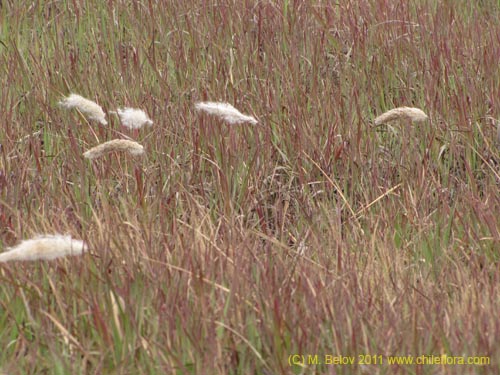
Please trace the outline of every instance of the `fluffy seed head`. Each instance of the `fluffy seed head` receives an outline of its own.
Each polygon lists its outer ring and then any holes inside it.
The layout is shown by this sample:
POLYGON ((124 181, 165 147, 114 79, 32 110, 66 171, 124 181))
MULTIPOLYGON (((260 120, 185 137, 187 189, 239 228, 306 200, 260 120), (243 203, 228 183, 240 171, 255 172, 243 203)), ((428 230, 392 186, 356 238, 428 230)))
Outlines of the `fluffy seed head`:
POLYGON ((98 158, 107 153, 114 151, 126 151, 135 156, 141 155, 145 152, 143 146, 138 143, 134 141, 123 139, 116 139, 98 145, 90 149, 83 154, 84 157, 92 160, 98 158))
POLYGON ((402 119, 407 119, 414 122, 422 122, 427 120, 428 116, 421 110, 417 108, 407 107, 401 107, 392 109, 377 117, 374 121, 375 125, 381 125, 393 120, 402 119))
POLYGON ((196 110, 205 112, 208 114, 217 116, 221 118, 230 124, 234 124, 249 123, 254 125, 257 124, 257 120, 253 116, 244 115, 231 105, 227 103, 215 102, 199 102, 195 104, 196 110))
POLYGON ((70 235, 65 236, 57 234, 55 235, 48 235, 38 236, 32 239, 22 241, 19 245, 15 246, 0 254, 0 262, 5 262, 15 260, 25 261, 34 260, 50 260, 71 255, 80 255, 87 250, 87 246, 83 241, 72 239, 70 235))
POLYGON ((123 125, 131 129, 138 129, 146 125, 152 126, 153 122, 147 115, 143 110, 125 107, 127 108, 117 109, 117 113, 123 125))
POLYGON ((78 109, 88 120, 97 121, 103 125, 107 125, 107 122, 105 118, 105 114, 101 107, 96 103, 79 95, 75 94, 71 94, 59 102, 60 106, 66 109, 78 109))

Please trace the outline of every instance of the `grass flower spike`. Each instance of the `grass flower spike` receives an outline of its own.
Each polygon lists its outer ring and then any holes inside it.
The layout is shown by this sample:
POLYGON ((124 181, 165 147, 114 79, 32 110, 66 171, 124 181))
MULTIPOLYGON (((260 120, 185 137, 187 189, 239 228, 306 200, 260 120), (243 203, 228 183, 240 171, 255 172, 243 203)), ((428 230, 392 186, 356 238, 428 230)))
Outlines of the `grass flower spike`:
POLYGON ((75 94, 71 94, 58 103, 60 106, 66 109, 78 109, 88 120, 97 121, 103 125, 107 125, 107 122, 105 118, 105 114, 102 108, 96 103, 79 95, 75 94))
POLYGON ((135 156, 141 155, 145 152, 143 146, 138 143, 134 141, 122 139, 116 139, 98 145, 85 152, 83 155, 84 157, 92 160, 100 157, 107 153, 114 151, 126 151, 135 156))
POLYGON ((80 255, 88 249, 84 241, 72 239, 70 235, 66 236, 56 234, 58 235, 46 235, 23 241, 18 245, 12 248, 9 248, 6 252, 0 253, 0 262, 4 262, 16 260, 24 261, 37 260, 50 260, 71 255, 80 255))
POLYGON ((407 119, 413 122, 422 122, 427 120, 428 116, 421 110, 417 108, 407 107, 400 107, 388 111, 377 117, 374 121, 376 126, 381 125, 394 120, 403 119, 407 119))
POLYGON ((221 118, 230 124, 234 124, 249 123, 254 125, 257 124, 257 120, 253 117, 243 114, 231 105, 227 103, 213 102, 199 102, 195 104, 196 110, 205 112, 208 114, 217 116, 221 118))
POLYGON ((146 125, 152 126, 153 122, 147 115, 143 110, 131 108, 125 107, 127 108, 119 109, 116 111, 123 125, 131 129, 138 129, 146 125))

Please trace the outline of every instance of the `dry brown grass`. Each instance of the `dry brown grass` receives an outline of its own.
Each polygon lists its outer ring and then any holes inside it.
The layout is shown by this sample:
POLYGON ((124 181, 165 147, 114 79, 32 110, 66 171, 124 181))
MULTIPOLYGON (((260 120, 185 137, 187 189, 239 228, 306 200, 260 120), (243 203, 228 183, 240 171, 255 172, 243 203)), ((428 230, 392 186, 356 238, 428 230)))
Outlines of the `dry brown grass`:
POLYGON ((282 374, 359 374, 362 367, 319 364, 289 365, 290 356, 360 355, 391 356, 424 355, 489 356, 491 365, 443 366, 381 363, 363 368, 373 374, 500 374, 498 345, 500 208, 496 130, 491 118, 498 118, 500 16, 497 2, 362 1, 332 2, 223 2, 36 2, 29 6, 3 1, 0 16, 4 22, 0 32, 0 117, 4 123, 0 136, 0 230, 4 249, 35 233, 70 233, 88 243, 90 254, 49 262, 1 264, 0 271, 0 364, 7 373, 282 374), (108 126, 88 126, 84 119, 58 107, 61 96, 69 92, 91 93, 105 109, 130 102, 147 112, 156 125, 139 130, 121 127, 118 118, 111 115, 108 126), (194 104, 215 97, 259 118, 259 126, 229 126, 195 111, 194 104), (148 158, 113 157, 87 162, 81 155, 85 148, 108 140, 127 137, 145 147, 148 158), (424 109, 430 120, 416 127, 371 127, 376 115, 403 105, 424 109))

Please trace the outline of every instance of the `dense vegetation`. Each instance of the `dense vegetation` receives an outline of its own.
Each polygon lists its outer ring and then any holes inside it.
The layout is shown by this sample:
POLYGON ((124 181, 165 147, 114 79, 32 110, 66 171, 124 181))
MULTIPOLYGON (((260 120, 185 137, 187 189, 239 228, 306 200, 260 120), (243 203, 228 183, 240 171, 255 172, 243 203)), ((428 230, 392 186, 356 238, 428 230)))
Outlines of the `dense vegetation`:
POLYGON ((78 1, 4 1, 0 1, 0 227, 2 250, 36 234, 67 233, 88 243, 89 254, 52 261, 4 263, 0 267, 0 370, 7 374, 483 374, 500 373, 500 288, 500 169, 496 142, 500 103, 500 5, 494 0, 342 1, 78 1), (107 126, 90 122, 76 112, 62 110, 56 103, 72 91, 96 101, 110 112, 123 105, 144 109, 154 122, 153 127, 130 132, 109 112, 107 126), (229 125, 194 110, 194 103, 204 100, 223 100, 258 119, 259 125, 229 125), (388 365, 386 357, 414 355, 490 356, 490 365, 388 365), (128 137, 142 143, 147 155, 141 158, 115 152, 95 161, 84 160, 81 153, 100 142, 128 137), (430 120, 417 125, 404 121, 374 127, 374 117, 397 106, 421 107, 430 120), (325 364, 325 355, 383 356, 383 363, 344 365, 325 364), (304 364, 290 365, 292 355, 304 355, 304 364))

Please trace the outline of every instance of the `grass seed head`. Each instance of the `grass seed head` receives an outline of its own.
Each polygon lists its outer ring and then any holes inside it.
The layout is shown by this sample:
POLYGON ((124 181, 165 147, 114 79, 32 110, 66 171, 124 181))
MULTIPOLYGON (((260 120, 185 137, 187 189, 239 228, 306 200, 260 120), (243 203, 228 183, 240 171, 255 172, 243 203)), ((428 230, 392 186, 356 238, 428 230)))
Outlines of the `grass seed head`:
POLYGON ((90 149, 83 154, 84 157, 92 160, 100 157, 107 153, 115 151, 125 151, 135 156, 139 156, 143 154, 144 150, 143 146, 138 143, 134 141, 123 139, 116 139, 98 145, 90 149))
POLYGON ((15 260, 25 261, 36 260, 50 260, 71 255, 80 255, 87 250, 87 246, 83 241, 72 239, 70 235, 65 236, 57 234, 55 235, 48 235, 38 236, 32 239, 23 241, 18 245, 0 254, 0 262, 5 262, 15 260))
POLYGON ((105 118, 105 114, 102 108, 96 103, 79 95, 75 94, 71 94, 59 102, 60 106, 66 109, 78 109, 88 120, 97 121, 103 125, 107 125, 107 122, 105 118))
POLYGON ((258 123, 254 117, 243 114, 231 105, 232 104, 217 102, 199 102, 195 104, 196 110, 204 112, 208 114, 213 115, 219 117, 230 124, 234 124, 249 123, 253 125, 258 123))
POLYGON ((421 110, 417 108, 409 107, 399 107, 390 110, 377 117, 374 121, 376 126, 381 125, 394 120, 403 119, 407 119, 413 122, 422 122, 428 119, 428 116, 421 110))
POLYGON ((143 110, 125 107, 127 108, 117 109, 117 113, 120 118, 122 124, 126 127, 132 129, 139 129, 145 125, 152 126, 153 122, 147 115, 143 110))

